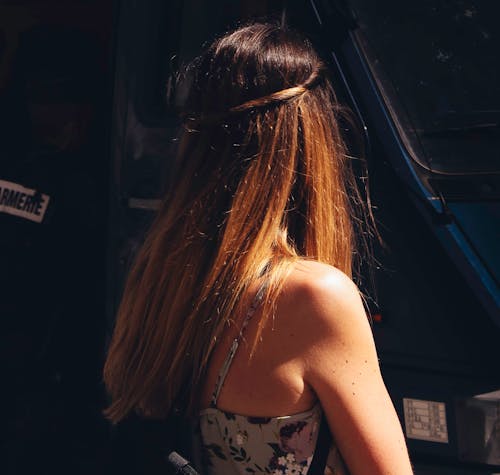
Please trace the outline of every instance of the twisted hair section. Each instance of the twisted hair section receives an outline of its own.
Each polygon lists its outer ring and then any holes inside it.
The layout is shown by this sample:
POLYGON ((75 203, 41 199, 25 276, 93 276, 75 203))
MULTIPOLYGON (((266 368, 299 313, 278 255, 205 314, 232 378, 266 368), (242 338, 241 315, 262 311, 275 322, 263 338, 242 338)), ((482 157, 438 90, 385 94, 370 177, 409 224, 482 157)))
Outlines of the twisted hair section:
POLYGON ((309 77, 303 84, 296 86, 284 89, 266 96, 248 101, 240 105, 231 108, 228 112, 236 113, 267 106, 271 104, 284 102, 300 96, 318 84, 323 77, 322 72, 324 75, 324 67, 321 62, 314 70, 309 77))
POLYGON ((319 84, 325 79, 326 68, 322 62, 318 62, 311 74, 303 83, 296 86, 285 88, 267 95, 246 101, 244 103, 231 107, 226 111, 213 114, 185 114, 184 121, 191 124, 219 124, 233 116, 258 109, 262 109, 271 106, 275 106, 300 97, 319 84))

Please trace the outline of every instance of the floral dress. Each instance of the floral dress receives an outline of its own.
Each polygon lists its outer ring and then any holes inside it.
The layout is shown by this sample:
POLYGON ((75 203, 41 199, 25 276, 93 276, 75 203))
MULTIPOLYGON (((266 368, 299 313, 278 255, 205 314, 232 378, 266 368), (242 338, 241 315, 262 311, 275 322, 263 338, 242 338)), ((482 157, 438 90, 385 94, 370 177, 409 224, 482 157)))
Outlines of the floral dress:
MULTIPOLYGON (((318 404, 308 411, 292 415, 268 418, 249 417, 220 410, 216 408, 209 408, 201 411, 199 419, 204 457, 204 464, 209 474, 217 475, 266 473, 280 475, 307 475, 317 443, 322 414, 322 407, 318 404)), ((330 450, 325 473, 343 475, 347 473, 337 450, 334 446, 330 450)))
MULTIPOLYGON (((212 398, 211 407, 199 412, 199 424, 204 462, 208 475, 218 475, 266 473, 280 475, 304 475, 308 473, 318 440, 319 429, 322 418, 322 410, 319 403, 309 410, 298 414, 266 418, 245 416, 217 409, 217 399, 245 329, 262 297, 263 288, 261 288, 247 314, 238 337, 234 341, 219 374, 212 398)), ((332 446, 328 456, 325 474, 346 475, 347 471, 335 446, 332 446)))

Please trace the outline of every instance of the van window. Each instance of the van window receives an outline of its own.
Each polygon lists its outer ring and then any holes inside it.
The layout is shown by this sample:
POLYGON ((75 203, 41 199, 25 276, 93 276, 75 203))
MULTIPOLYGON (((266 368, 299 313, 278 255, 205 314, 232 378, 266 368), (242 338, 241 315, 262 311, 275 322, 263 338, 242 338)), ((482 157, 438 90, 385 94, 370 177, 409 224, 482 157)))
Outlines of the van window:
POLYGON ((500 3, 493 0, 475 1, 471 0, 403 2, 396 0, 350 0, 359 24, 357 35, 396 124, 412 157, 424 167, 436 173, 468 174, 498 171, 500 162, 500 69, 498 65, 498 52, 500 48, 500 3))

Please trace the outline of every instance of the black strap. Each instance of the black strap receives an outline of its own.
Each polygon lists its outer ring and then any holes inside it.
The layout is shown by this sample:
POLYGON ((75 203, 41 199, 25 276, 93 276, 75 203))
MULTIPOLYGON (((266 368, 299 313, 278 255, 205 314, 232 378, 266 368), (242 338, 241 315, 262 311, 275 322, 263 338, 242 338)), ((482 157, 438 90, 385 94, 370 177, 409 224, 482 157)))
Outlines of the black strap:
POLYGON ((190 462, 174 451, 173 451, 168 455, 167 460, 170 466, 174 471, 175 475, 199 475, 199 473, 191 466, 190 462))
POLYGON ((197 459, 199 454, 195 453, 199 448, 195 445, 195 435, 196 427, 192 420, 188 417, 184 416, 181 412, 174 409, 164 422, 168 427, 168 438, 165 436, 163 446, 165 458, 167 464, 166 475, 176 474, 189 475, 198 473, 193 467, 193 462, 198 461, 197 459), (181 459, 186 463, 180 464, 181 459))
POLYGON ((324 475, 326 465, 332 442, 332 438, 325 415, 323 415, 321 420, 319 432, 315 451, 308 471, 308 475, 324 475))

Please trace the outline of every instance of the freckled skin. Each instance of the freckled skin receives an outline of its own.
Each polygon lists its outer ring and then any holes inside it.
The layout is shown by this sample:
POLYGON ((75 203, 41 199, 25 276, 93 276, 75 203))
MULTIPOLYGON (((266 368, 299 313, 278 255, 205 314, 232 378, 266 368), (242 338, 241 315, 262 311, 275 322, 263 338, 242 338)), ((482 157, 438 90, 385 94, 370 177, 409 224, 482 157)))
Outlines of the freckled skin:
MULTIPOLYGON (((292 414, 309 410, 319 398, 335 440, 352 475, 408 475, 412 472, 400 424, 382 379, 369 323, 357 288, 345 275, 330 266, 301 260, 288 278, 277 304, 276 315, 264 329, 261 341, 253 358, 249 359, 250 347, 244 343, 239 348, 219 397, 219 407, 235 413, 267 417, 292 414)), ((216 377, 238 328, 237 322, 224 336, 213 356, 202 392, 201 404, 207 408, 216 377)), ((258 323, 258 311, 247 328, 246 339, 251 342, 258 323)), ((241 321, 242 316, 235 316, 235 322, 241 321)), ((247 300, 253 299, 251 291, 247 300)))

